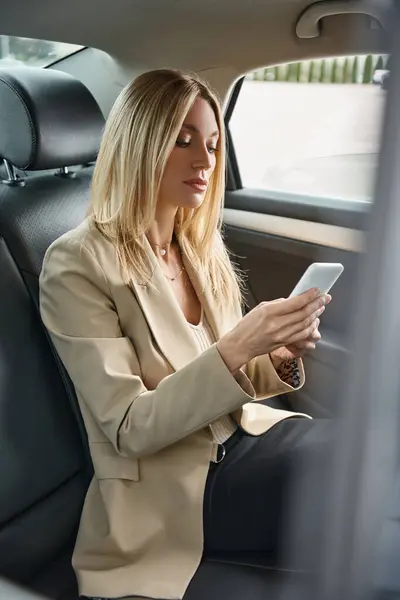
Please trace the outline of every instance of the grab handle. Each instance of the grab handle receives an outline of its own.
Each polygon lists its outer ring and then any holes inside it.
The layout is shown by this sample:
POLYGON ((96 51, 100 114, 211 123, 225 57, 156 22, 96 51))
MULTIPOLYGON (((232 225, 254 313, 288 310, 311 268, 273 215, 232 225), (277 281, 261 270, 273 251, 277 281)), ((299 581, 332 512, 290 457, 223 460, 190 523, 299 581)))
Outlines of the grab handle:
POLYGON ((374 3, 369 3, 358 0, 337 0, 333 1, 325 0, 311 5, 304 11, 298 20, 296 27, 296 34, 299 39, 309 39, 318 37, 320 34, 320 20, 326 17, 345 14, 364 14, 369 16, 376 20, 382 28, 383 15, 381 6, 380 8, 374 3))

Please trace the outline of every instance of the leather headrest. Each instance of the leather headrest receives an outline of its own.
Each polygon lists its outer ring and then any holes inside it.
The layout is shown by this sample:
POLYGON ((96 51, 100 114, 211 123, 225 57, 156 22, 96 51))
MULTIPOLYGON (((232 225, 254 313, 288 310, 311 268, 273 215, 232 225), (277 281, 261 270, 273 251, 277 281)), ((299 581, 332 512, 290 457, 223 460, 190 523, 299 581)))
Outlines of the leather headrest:
POLYGON ((18 67, 11 69, 0 69, 0 156, 20 169, 29 170, 43 170, 76 165, 90 162, 96 159, 104 124, 104 118, 98 105, 91 93, 82 83, 70 75, 56 70, 31 67, 18 67))

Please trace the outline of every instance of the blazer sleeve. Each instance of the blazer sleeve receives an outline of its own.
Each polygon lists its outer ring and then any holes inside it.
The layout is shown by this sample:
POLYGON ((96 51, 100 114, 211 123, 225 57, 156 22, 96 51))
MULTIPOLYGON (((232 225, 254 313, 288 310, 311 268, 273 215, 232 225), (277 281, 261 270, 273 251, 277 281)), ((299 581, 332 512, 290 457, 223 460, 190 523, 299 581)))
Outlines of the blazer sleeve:
POLYGON ((243 367, 242 371, 249 379, 255 391, 255 400, 263 400, 281 394, 286 394, 298 390, 304 385, 305 377, 303 363, 301 359, 296 360, 297 364, 296 374, 291 382, 291 377, 288 377, 285 372, 278 373, 273 365, 269 354, 265 354, 257 357, 252 360, 243 367))
MULTIPOLYGON (((301 359, 292 362, 293 364, 284 367, 278 373, 275 368, 269 354, 265 354, 254 358, 241 368, 240 372, 245 375, 250 381, 254 390, 254 400, 258 401, 270 398, 282 394, 286 394, 298 390, 304 385, 305 379, 304 367, 301 359)), ((238 304, 235 309, 235 319, 237 323, 242 317, 242 307, 238 304)))
POLYGON ((141 371, 133 340, 123 335, 106 277, 100 265, 90 250, 73 238, 64 237, 56 241, 46 253, 40 279, 40 309, 44 324, 86 410, 90 412, 99 427, 121 455, 136 458, 154 453, 196 431, 205 427, 223 415, 234 411, 255 398, 254 389, 246 375, 232 376, 214 345, 183 368, 162 380, 154 390, 147 390, 141 378, 141 371))

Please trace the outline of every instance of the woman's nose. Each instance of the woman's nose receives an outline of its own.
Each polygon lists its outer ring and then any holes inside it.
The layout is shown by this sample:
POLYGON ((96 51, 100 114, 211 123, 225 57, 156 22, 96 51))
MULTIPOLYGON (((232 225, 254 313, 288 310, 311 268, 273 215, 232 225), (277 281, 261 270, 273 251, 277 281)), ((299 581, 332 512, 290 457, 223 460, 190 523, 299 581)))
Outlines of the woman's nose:
POLYGON ((193 168, 202 169, 203 169, 207 170, 211 168, 212 164, 211 160, 213 156, 209 153, 208 148, 204 148, 201 153, 197 153, 197 154, 192 163, 193 168))

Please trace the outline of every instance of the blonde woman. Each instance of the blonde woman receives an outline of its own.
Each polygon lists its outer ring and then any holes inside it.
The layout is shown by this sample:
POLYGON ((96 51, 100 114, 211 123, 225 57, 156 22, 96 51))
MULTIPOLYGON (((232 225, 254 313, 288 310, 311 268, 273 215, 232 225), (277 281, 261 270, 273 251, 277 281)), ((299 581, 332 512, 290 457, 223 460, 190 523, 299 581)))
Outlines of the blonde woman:
POLYGON ((73 560, 81 595, 92 597, 183 598, 205 551, 273 551, 281 517, 282 488, 289 454, 315 436, 313 422, 301 415, 273 409, 257 401, 299 388, 304 380, 301 356, 319 340, 319 318, 330 298, 313 289, 298 298, 264 302, 242 318, 241 280, 231 263, 220 232, 224 190, 225 154, 224 126, 218 101, 208 86, 194 76, 164 69, 139 76, 121 92, 108 118, 94 174, 88 218, 79 226, 57 240, 47 251, 40 280, 42 318, 75 386, 88 436, 95 471, 83 509, 73 560))

